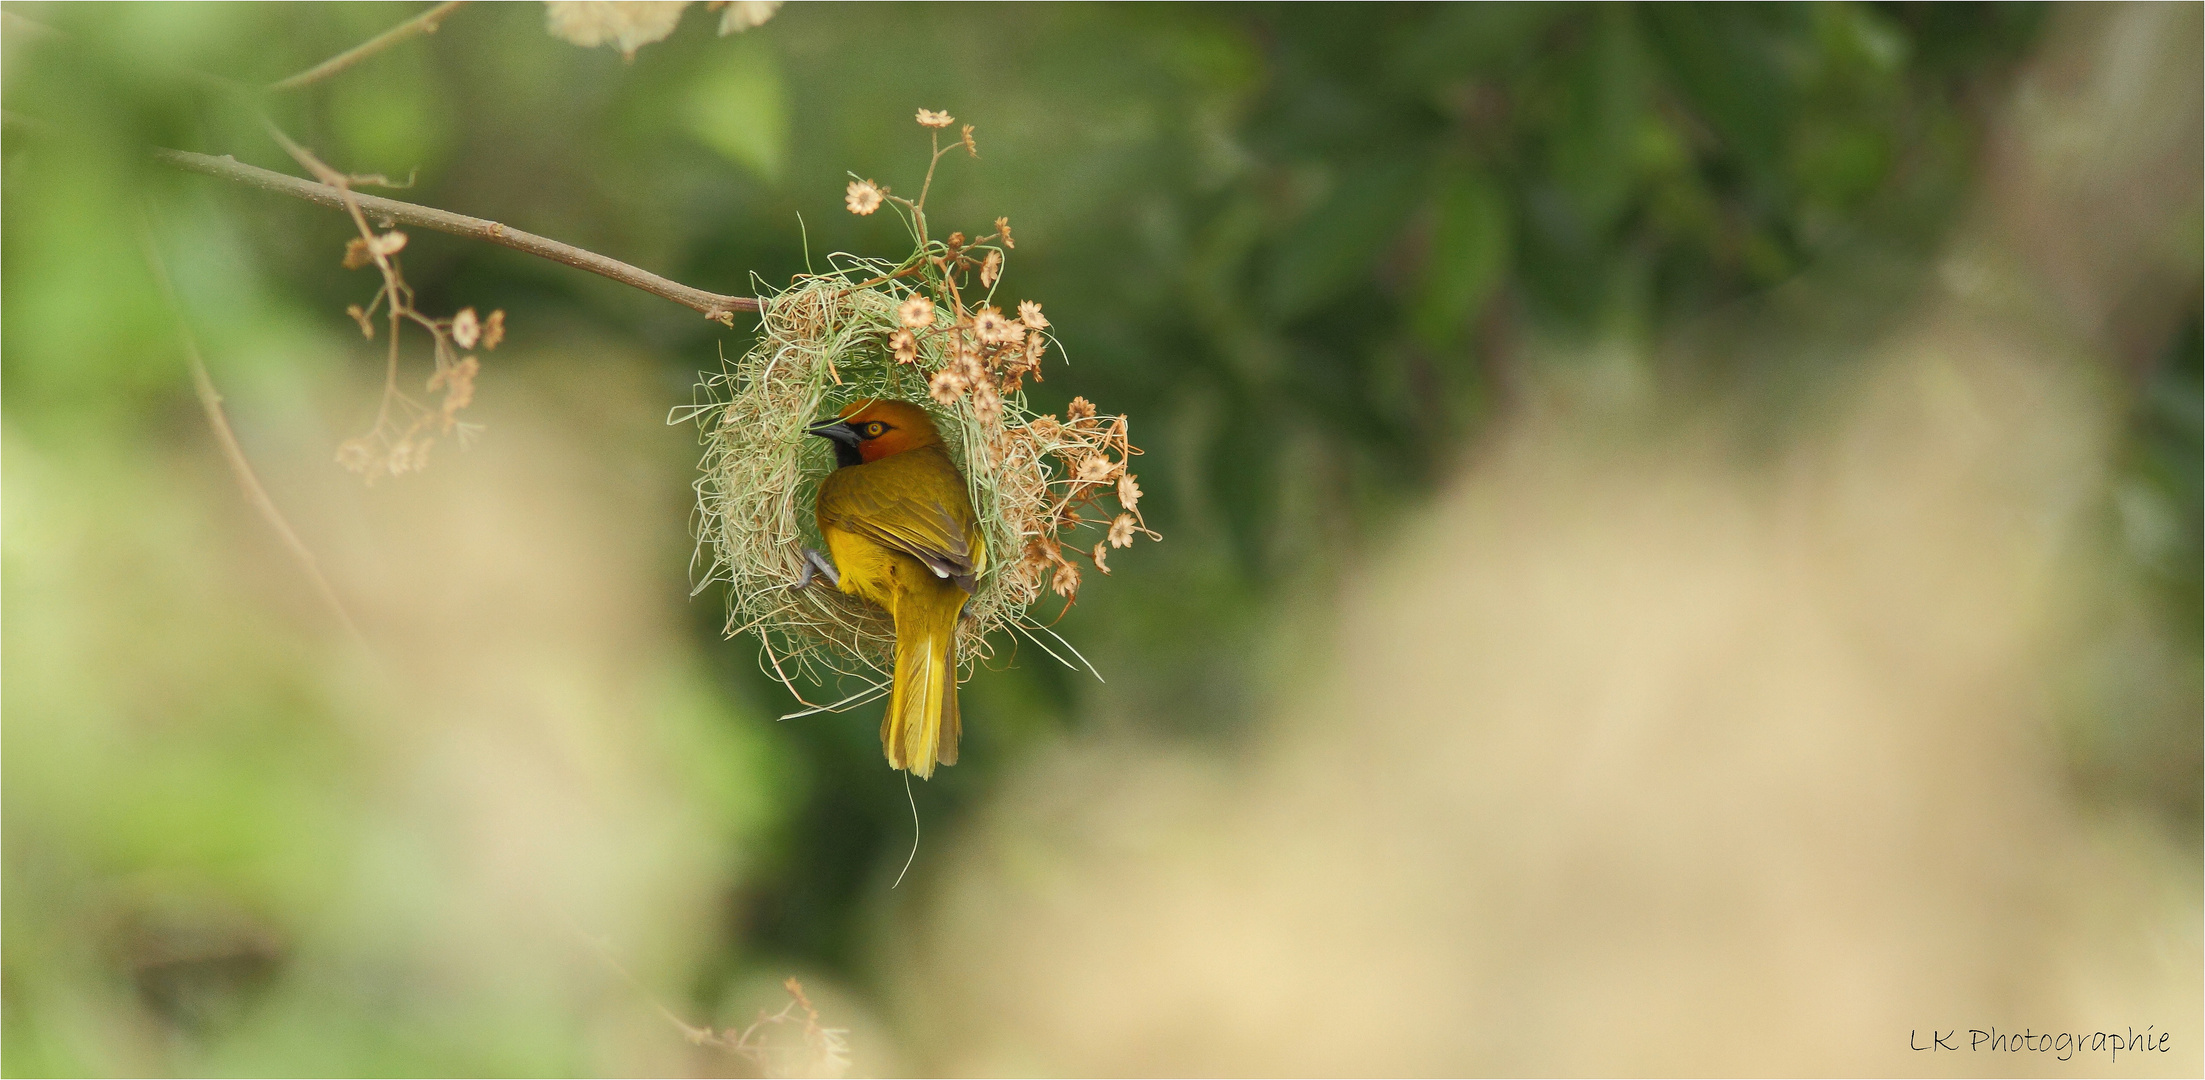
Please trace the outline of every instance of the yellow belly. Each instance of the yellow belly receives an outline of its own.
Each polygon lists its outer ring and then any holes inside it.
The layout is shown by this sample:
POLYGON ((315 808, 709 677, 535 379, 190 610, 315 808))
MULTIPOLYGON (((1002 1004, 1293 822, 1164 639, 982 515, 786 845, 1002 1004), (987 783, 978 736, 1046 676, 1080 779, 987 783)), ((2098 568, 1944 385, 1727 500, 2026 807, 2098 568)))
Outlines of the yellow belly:
POLYGON ((916 559, 888 548, 866 537, 829 526, 823 529, 823 536, 840 577, 839 590, 869 601, 893 613, 896 609, 895 594, 910 589, 915 574, 926 574, 925 568, 916 559))

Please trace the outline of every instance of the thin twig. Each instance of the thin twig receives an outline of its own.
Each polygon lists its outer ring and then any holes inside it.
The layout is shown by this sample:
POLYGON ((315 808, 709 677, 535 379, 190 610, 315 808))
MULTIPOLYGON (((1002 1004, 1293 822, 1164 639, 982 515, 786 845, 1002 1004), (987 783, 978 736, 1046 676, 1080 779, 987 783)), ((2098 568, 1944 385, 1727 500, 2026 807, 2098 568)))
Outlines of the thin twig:
POLYGON ((141 221, 141 244, 151 272, 178 322, 178 328, 192 372, 196 393, 234 476, 245 495, 282 542, 333 614, 357 643, 364 647, 368 643, 330 583, 319 570, 317 560, 272 500, 252 468, 226 416, 222 397, 212 382, 166 268, 149 230, 141 221))
POLYGON ((768 1045, 762 1029, 786 1023, 802 1022, 805 1074, 834 1076, 849 1066, 848 1028, 824 1028, 818 1012, 795 977, 784 979, 783 988, 791 997, 777 1013, 758 1012, 758 1019, 738 1033, 734 1028, 718 1029, 690 1024, 663 1003, 618 959, 607 942, 585 932, 562 910, 561 917, 568 930, 585 944, 693 1045, 713 1046, 744 1058, 767 1075, 784 1075, 790 1048, 768 1045), (801 1008, 803 1016, 794 1015, 801 1008))
POLYGON ((279 92, 294 90, 313 84, 416 34, 434 33, 442 20, 464 4, 467 0, 447 0, 375 37, 329 59, 307 70, 271 84, 268 89, 279 92))
POLYGON ((734 312, 759 310, 754 298, 718 294, 684 285, 606 256, 503 225, 497 222, 391 199, 350 192, 342 188, 244 164, 226 155, 219 157, 163 148, 154 150, 155 159, 171 165, 342 210, 347 208, 348 195, 367 216, 487 241, 597 274, 693 309, 722 324, 732 326, 734 312))

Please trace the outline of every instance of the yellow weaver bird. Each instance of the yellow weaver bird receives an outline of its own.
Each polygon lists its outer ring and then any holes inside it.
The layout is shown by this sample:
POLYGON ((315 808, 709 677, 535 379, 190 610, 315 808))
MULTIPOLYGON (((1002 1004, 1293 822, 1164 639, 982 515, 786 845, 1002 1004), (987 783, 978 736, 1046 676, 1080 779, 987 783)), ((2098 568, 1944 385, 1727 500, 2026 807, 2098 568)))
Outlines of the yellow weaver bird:
POLYGON ((842 591, 881 606, 893 617, 896 641, 893 685, 880 736, 889 765, 928 779, 937 764, 955 764, 960 733, 955 652, 956 630, 963 606, 987 564, 985 544, 963 479, 926 412, 910 402, 866 399, 851 403, 835 419, 812 425, 807 432, 832 440, 838 467, 820 485, 814 514, 829 554, 805 550, 802 588, 818 570, 842 591))

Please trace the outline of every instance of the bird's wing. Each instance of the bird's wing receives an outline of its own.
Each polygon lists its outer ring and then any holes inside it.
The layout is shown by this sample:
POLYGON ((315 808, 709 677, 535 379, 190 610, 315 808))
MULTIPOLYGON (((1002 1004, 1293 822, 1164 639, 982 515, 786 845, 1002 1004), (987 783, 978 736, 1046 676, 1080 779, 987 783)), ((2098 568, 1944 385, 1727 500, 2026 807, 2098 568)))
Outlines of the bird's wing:
POLYGON ((838 471, 829 478, 838 481, 823 522, 853 532, 917 559, 936 574, 970 591, 986 561, 963 481, 946 456, 919 451, 908 452, 868 465, 838 471))

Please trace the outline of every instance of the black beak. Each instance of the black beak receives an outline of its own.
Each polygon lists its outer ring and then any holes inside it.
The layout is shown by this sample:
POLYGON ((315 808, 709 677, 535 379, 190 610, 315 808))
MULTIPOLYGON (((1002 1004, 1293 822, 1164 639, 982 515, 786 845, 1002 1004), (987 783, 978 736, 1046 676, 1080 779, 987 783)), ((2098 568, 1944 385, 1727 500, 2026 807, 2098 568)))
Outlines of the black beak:
POLYGON ((854 447, 862 440, 857 430, 846 422, 839 420, 828 420, 809 426, 806 430, 807 434, 823 437, 842 444, 854 447))

